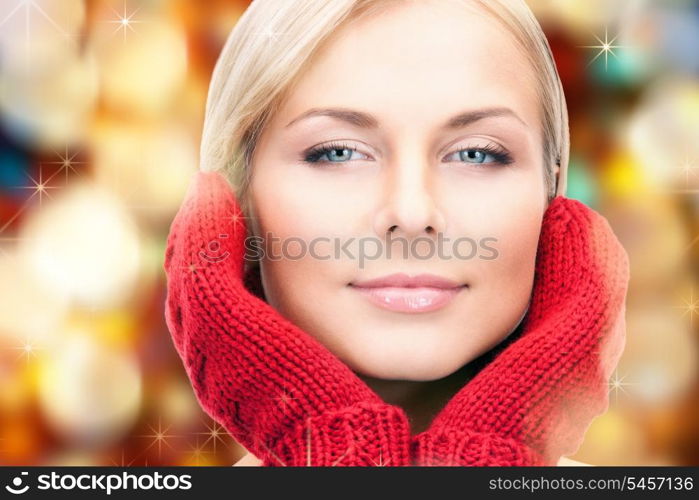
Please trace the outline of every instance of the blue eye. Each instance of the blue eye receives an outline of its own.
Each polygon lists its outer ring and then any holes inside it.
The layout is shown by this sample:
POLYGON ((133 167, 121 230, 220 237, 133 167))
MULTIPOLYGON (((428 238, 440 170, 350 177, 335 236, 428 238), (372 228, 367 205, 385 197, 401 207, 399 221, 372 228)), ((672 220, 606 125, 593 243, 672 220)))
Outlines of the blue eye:
POLYGON ((458 161, 460 162, 474 164, 496 164, 505 165, 512 162, 512 158, 509 153, 502 149, 492 146, 485 147, 461 149, 450 155, 451 156, 458 154, 458 161))
POLYGON ((343 144, 329 144, 327 145, 323 145, 313 148, 304 154, 303 161, 310 163, 345 163, 357 155, 363 156, 363 158, 353 158, 356 159, 367 159, 366 155, 361 154, 355 149, 343 144))
MULTIPOLYGON (((459 152, 461 161, 466 161, 474 163, 484 163, 488 157, 492 157, 492 156, 482 151, 476 150, 460 150, 459 152)), ((490 163, 492 160, 487 162, 490 163)))
MULTIPOLYGON (((351 160, 366 160, 370 158, 355 149, 343 143, 331 143, 312 148, 303 154, 302 159, 306 163, 335 164, 346 163, 351 160)), ((477 165, 486 164, 494 164, 505 165, 513 162, 513 160, 510 154, 505 150, 492 145, 482 147, 477 147, 462 149, 451 154, 447 158, 458 154, 458 158, 455 161, 477 165)))

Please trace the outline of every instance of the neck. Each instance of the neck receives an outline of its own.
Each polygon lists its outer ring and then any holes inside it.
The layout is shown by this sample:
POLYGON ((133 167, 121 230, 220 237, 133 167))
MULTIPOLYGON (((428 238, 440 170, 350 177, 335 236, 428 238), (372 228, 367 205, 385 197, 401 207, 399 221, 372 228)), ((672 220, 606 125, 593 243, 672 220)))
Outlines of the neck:
POLYGON ((437 413, 475 374, 475 368, 474 363, 468 363, 454 373, 440 379, 428 381, 394 380, 382 379, 356 374, 388 404, 399 406, 405 411, 409 418, 413 435, 426 430, 432 420, 437 413))
POLYGON ((409 417, 412 436, 427 429, 438 412, 448 403, 450 399, 474 377, 503 350, 520 336, 524 322, 520 322, 501 343, 446 377, 430 381, 393 380, 370 377, 357 373, 358 377, 362 380, 388 404, 401 407, 409 417))

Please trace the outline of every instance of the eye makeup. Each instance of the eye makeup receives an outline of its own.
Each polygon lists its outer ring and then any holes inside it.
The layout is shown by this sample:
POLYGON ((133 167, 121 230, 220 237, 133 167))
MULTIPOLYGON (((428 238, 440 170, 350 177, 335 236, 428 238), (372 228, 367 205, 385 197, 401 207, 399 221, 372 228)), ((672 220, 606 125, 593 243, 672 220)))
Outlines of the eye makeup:
MULTIPOLYGON (((302 153, 301 162, 315 165, 348 163, 350 159, 372 161, 372 159, 349 144, 341 141, 332 141, 308 149, 302 153)), ((471 146, 455 150, 444 158, 448 158, 458 154, 457 159, 451 161, 474 165, 510 165, 514 160, 511 154, 504 148, 493 143, 482 146, 471 146)), ((450 161, 443 159, 442 163, 449 163, 450 161)))

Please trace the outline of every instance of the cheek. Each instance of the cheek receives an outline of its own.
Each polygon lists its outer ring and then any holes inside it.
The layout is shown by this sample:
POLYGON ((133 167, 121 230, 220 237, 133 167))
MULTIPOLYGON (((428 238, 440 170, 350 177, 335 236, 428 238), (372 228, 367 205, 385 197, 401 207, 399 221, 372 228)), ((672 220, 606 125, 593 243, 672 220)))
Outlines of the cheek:
POLYGON ((357 183, 356 178, 333 179, 332 174, 317 172, 308 167, 280 163, 261 166, 253 179, 250 189, 253 207, 262 235, 268 231, 278 236, 298 237, 308 241, 316 237, 330 237, 348 232, 362 222, 359 208, 365 205, 366 184, 357 183))
POLYGON ((543 182, 533 176, 514 182, 503 182, 493 189, 485 188, 469 190, 465 197, 463 193, 451 203, 449 220, 453 221, 453 232, 460 234, 465 234, 478 241, 482 249, 484 238, 491 238, 484 244, 497 252, 479 252, 484 258, 477 258, 465 263, 474 287, 482 301, 483 307, 495 307, 507 317, 514 317, 522 313, 531 293, 535 267, 536 253, 543 215, 545 209, 543 182))
POLYGON ((276 162, 269 162, 260 166, 251 183, 250 194, 258 229, 257 235, 266 241, 266 254, 274 256, 275 260, 265 259, 262 264, 263 278, 265 274, 270 288, 270 295, 292 294, 288 290, 301 290, 306 296, 330 293, 352 280, 356 272, 357 262, 341 251, 345 242, 352 241, 351 249, 356 252, 357 236, 366 234, 367 227, 371 227, 371 212, 368 208, 369 198, 367 176, 347 175, 317 171, 307 167, 276 162))
POLYGON ((261 261, 262 280, 268 302, 274 307, 297 324, 312 331, 317 329, 316 323, 323 320, 322 311, 316 310, 318 305, 351 275, 351 270, 343 260, 334 258, 332 238, 356 224, 350 220, 352 211, 345 209, 346 202, 337 194, 319 188, 318 182, 304 172, 302 167, 296 168, 290 165, 278 166, 268 164, 261 167, 253 178, 250 188, 251 203, 257 224, 257 235, 265 240, 265 258, 261 261))
POLYGON ((485 262, 483 266, 484 285, 483 290, 490 299, 490 303, 498 304, 504 317, 514 320, 520 317, 531 295, 535 270, 536 254, 541 226, 542 214, 538 208, 532 207, 520 206, 518 210, 502 214, 497 242, 493 243, 498 252, 497 258, 485 262), (505 296, 509 300, 501 300, 505 296))
POLYGON ((510 215, 502 227, 497 242, 492 244, 498 249, 498 257, 487 264, 488 281, 491 285, 492 289, 503 296, 516 297, 530 294, 534 274, 536 254, 541 225, 541 215, 539 211, 529 211, 525 209, 510 215))

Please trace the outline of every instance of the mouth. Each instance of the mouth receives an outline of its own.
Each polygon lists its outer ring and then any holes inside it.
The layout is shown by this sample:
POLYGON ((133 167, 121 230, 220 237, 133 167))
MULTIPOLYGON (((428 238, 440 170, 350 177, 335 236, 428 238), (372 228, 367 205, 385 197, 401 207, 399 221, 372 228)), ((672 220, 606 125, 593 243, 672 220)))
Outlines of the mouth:
POLYGON ((370 280, 353 282, 348 285, 363 295, 373 304, 379 307, 396 312, 409 313, 421 313, 434 311, 442 308, 449 304, 458 294, 469 286, 437 275, 423 274, 413 277, 401 273, 370 280))

